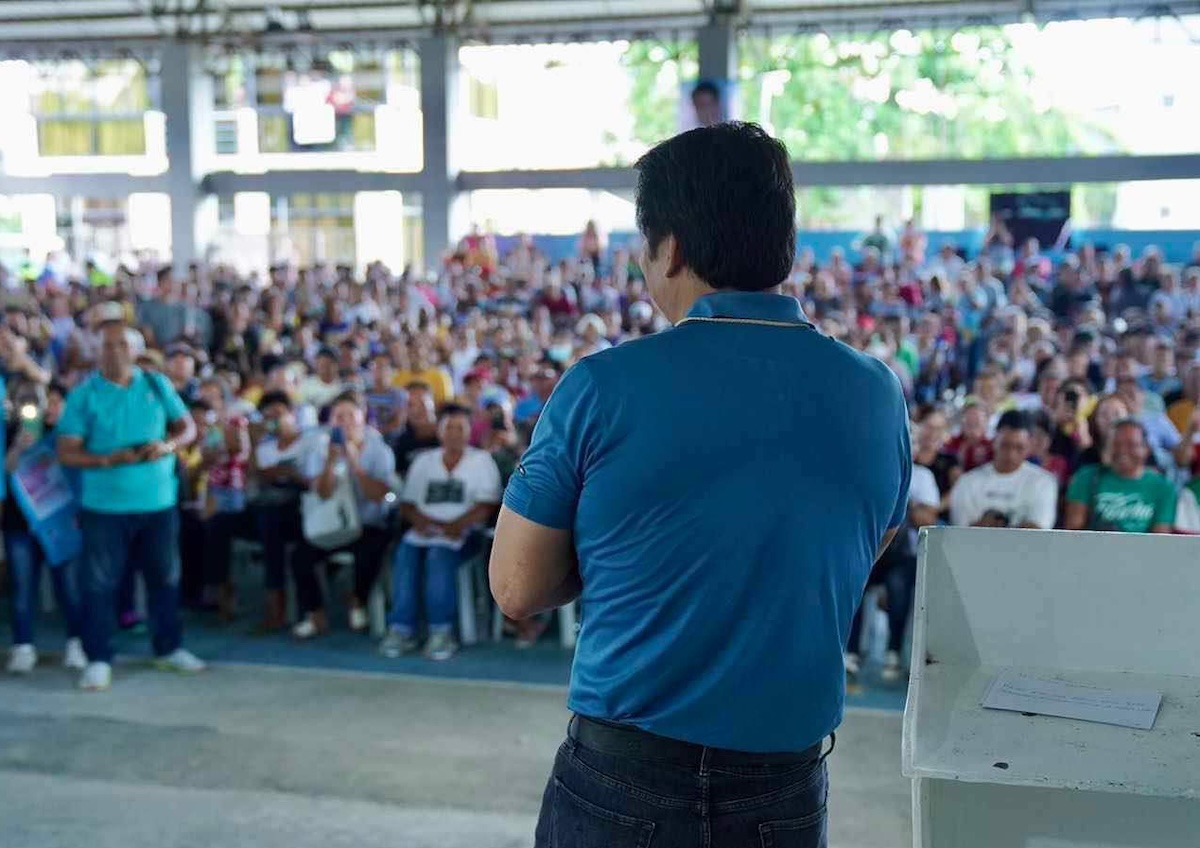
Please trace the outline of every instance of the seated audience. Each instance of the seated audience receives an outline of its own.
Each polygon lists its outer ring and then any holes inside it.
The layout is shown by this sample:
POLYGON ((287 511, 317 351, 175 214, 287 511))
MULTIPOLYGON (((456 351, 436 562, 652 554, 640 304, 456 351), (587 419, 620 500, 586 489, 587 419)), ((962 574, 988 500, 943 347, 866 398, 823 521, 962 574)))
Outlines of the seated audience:
POLYGON ((464 406, 448 405, 441 413, 439 424, 440 447, 418 455, 410 467, 404 485, 402 514, 410 529, 405 534, 394 556, 392 576, 392 609, 389 619, 389 631, 380 648, 385 656, 393 657, 414 651, 418 645, 417 626, 422 598, 428 631, 424 654, 432 660, 450 659, 458 650, 453 635, 457 604, 457 572, 464 559, 470 532, 492 520, 501 500, 501 480, 496 464, 488 452, 469 446, 470 414, 464 406))
POLYGON ((362 532, 357 540, 334 550, 320 549, 303 537, 297 543, 291 560, 301 618, 292 631, 296 639, 311 639, 327 631, 329 626, 322 589, 316 573, 317 566, 335 552, 346 551, 354 557, 354 587, 349 600, 349 626, 354 632, 365 632, 369 625, 366 603, 379 572, 388 541, 386 516, 388 496, 395 487, 394 457, 379 433, 365 424, 365 412, 358 394, 351 392, 337 396, 330 405, 330 427, 327 437, 313 440, 303 459, 303 471, 313 493, 324 499, 332 498, 338 485, 352 486, 362 532))
POLYGON ((1144 425, 1136 419, 1126 418, 1115 423, 1106 461, 1081 468, 1072 478, 1068 487, 1065 525, 1068 530, 1088 529, 1137 533, 1171 533, 1175 522, 1176 495, 1174 488, 1166 478, 1146 466, 1150 451, 1144 425))
POLYGON ((994 459, 988 464, 963 474, 951 492, 951 524, 962 526, 1052 529, 1055 523, 1057 504, 1057 483, 1053 474, 1029 462, 1031 447, 1031 425, 1025 412, 1013 410, 1001 417, 997 427, 994 459))

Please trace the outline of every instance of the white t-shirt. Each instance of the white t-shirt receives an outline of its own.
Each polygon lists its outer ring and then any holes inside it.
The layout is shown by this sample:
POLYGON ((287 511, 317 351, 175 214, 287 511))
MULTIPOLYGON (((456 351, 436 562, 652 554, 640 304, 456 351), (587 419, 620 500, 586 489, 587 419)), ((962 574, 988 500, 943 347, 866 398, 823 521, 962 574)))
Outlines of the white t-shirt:
POLYGON ((319 409, 325 407, 348 388, 343 381, 337 380, 332 383, 326 383, 315 375, 311 375, 302 380, 298 388, 298 396, 302 403, 311 405, 319 409))
MULTIPOLYGON (((502 496, 500 472, 489 452, 469 446, 453 472, 446 469, 441 448, 432 449, 417 455, 409 468, 404 487, 403 501, 413 505, 422 513, 439 522, 452 522, 461 518, 479 503, 498 504, 502 496)), ((450 539, 440 536, 426 536, 411 528, 404 536, 404 542, 420 546, 441 546, 457 550, 462 547, 464 539, 450 539)))
POLYGON ((980 467, 962 475, 953 488, 950 499, 951 524, 965 527, 976 522, 989 510, 995 510, 1007 515, 1010 527, 1030 522, 1042 529, 1053 529, 1056 517, 1058 493, 1057 481, 1052 473, 1026 462, 1013 473, 999 474, 992 463, 980 467))
POLYGON ((293 463, 298 469, 306 450, 306 435, 303 434, 285 449, 280 449, 278 438, 267 438, 260 442, 255 452, 256 465, 260 468, 272 468, 281 464, 293 463))

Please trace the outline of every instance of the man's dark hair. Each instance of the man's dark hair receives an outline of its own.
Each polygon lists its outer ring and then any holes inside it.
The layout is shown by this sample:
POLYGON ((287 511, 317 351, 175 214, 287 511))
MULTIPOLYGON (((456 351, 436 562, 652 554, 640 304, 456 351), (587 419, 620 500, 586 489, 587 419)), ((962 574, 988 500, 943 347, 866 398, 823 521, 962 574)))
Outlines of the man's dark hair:
POLYGON ((53 380, 47 385, 46 390, 47 394, 56 394, 65 399, 70 391, 65 384, 57 380, 53 380))
POLYGON ((695 85, 691 93, 691 98, 693 102, 699 97, 703 95, 709 95, 715 100, 720 100, 720 93, 718 88, 714 82, 707 80, 702 80, 695 85))
POLYGON ((432 393, 432 387, 428 382, 417 380, 409 382, 405 387, 405 390, 409 392, 418 391, 422 391, 432 393))
POLYGON ((461 415, 471 417, 471 412, 469 408, 463 405, 455 403, 448 403, 443 406, 438 415, 438 421, 444 420, 452 416, 461 415))
POLYGON ((261 411, 267 409, 270 405, 279 404, 290 410, 293 406, 290 396, 285 391, 269 391, 264 394, 259 401, 258 408, 261 411))
POLYGON ((787 149, 754 123, 731 122, 685 132, 654 147, 638 161, 637 224, 653 257, 667 236, 675 237, 681 262, 713 288, 758 291, 781 284, 791 271, 796 247, 794 186, 787 149))
POLYGON ((1029 433, 1032 429, 1032 425, 1028 414, 1021 410, 1014 409, 1003 413, 997 423, 996 428, 997 432, 1007 429, 1012 430, 1021 430, 1029 433))
POLYGON ((201 398, 194 398, 187 403, 187 407, 189 411, 196 412, 194 411, 208 412, 212 410, 211 405, 205 400, 201 398))

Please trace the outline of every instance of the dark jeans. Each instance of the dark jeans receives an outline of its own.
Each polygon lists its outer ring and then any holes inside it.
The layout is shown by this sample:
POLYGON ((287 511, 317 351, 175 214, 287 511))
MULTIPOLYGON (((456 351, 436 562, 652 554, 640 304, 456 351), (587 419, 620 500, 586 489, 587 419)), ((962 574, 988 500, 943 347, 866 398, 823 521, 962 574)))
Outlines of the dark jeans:
POLYGON ((301 537, 292 556, 292 566, 300 612, 305 615, 324 609, 324 599, 316 571, 317 566, 336 552, 351 552, 354 558, 354 597, 358 604, 365 605, 382 566, 383 555, 389 541, 389 534, 381 528, 364 527, 362 536, 353 544, 331 551, 317 548, 301 537))
POLYGON ((536 848, 788 848, 826 848, 827 773, 823 756, 785 762, 770 762, 767 754, 760 763, 725 765, 713 749, 704 749, 694 766, 637 758, 636 752, 616 753, 594 750, 569 737, 560 748, 544 796, 536 834, 536 848))
MULTIPOLYGON (((38 603, 42 571, 46 563, 41 544, 27 531, 5 531, 3 540, 11 587, 13 645, 34 644, 34 624, 38 603)), ((72 561, 50 569, 56 601, 64 617, 68 639, 79 638, 81 629, 81 614, 77 581, 78 562, 72 561)))
POLYGON ((111 638, 114 624, 114 595, 125 573, 140 570, 147 588, 153 649, 156 656, 165 656, 179 648, 182 640, 182 628, 178 609, 179 549, 178 544, 179 510, 171 509, 147 513, 112 514, 83 511, 80 515, 84 552, 82 559, 81 580, 84 612, 83 639, 84 650, 90 662, 112 662, 111 638))
POLYGON ((302 538, 300 510, 298 502, 280 505, 260 506, 253 507, 257 527, 258 537, 262 545, 265 574, 265 586, 268 591, 281 590, 285 587, 286 557, 287 546, 298 541, 302 538))
POLYGON ((183 605, 193 609, 202 603, 206 581, 205 568, 205 546, 204 521, 195 509, 183 509, 179 511, 180 520, 179 541, 181 567, 180 588, 180 598, 183 605))
POLYGON ((235 537, 248 537, 254 532, 254 517, 247 509, 234 512, 218 512, 209 517, 204 524, 204 569, 207 585, 220 586, 230 582, 231 572, 232 546, 235 537))
MULTIPOLYGON (((889 624, 888 650, 900 652, 903 645, 915 591, 917 558, 908 556, 895 556, 882 562, 873 574, 868 587, 883 584, 887 594, 887 613, 889 624)), ((852 622, 847 648, 849 653, 858 653, 861 640, 863 612, 861 602, 852 622)))

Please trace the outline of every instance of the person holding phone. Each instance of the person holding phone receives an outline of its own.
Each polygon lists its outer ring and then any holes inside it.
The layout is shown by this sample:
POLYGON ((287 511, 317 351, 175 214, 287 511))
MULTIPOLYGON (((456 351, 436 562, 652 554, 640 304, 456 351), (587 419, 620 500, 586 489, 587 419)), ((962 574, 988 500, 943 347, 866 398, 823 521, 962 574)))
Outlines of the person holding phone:
POLYGON ((380 433, 365 423, 365 407, 358 392, 350 391, 335 398, 330 406, 330 426, 328 439, 312 439, 312 446, 304 455, 302 471, 311 491, 323 498, 332 497, 340 480, 348 478, 353 485, 362 534, 355 542, 334 551, 317 548, 301 537, 291 558, 301 619, 293 629, 293 636, 302 640, 313 638, 329 630, 322 590, 315 569, 333 553, 346 550, 354 556, 354 588, 350 598, 349 623, 354 632, 364 632, 369 626, 366 604, 382 564, 383 555, 388 543, 386 527, 388 495, 396 488, 395 458, 380 433))
MULTIPOLYGON (((46 557, 41 545, 33 535, 28 522, 13 492, 14 484, 9 480, 0 523, 3 533, 5 556, 11 576, 13 646, 10 651, 7 671, 17 674, 29 673, 37 666, 38 658, 34 636, 34 621, 42 571, 46 564, 46 557)), ((7 426, 8 450, 5 463, 5 476, 13 473, 24 456, 34 447, 53 441, 55 428, 64 408, 66 388, 54 382, 48 388, 43 406, 34 395, 18 400, 19 417, 7 426)), ((62 664, 69 669, 82 670, 87 664, 81 640, 82 618, 77 581, 77 563, 67 562, 51 568, 51 579, 57 605, 63 613, 67 638, 62 664)))
POLYGON ((179 520, 175 451, 195 439, 196 429, 186 407, 166 377, 136 369, 125 324, 125 312, 119 303, 109 302, 98 310, 101 339, 100 369, 71 391, 56 432, 60 463, 82 471, 81 523, 84 551, 80 576, 84 609, 83 646, 89 662, 79 682, 84 690, 103 690, 111 686, 115 592, 127 569, 140 567, 149 593, 152 642, 158 668, 182 672, 200 672, 206 665, 182 646, 182 625, 179 614, 179 520))

